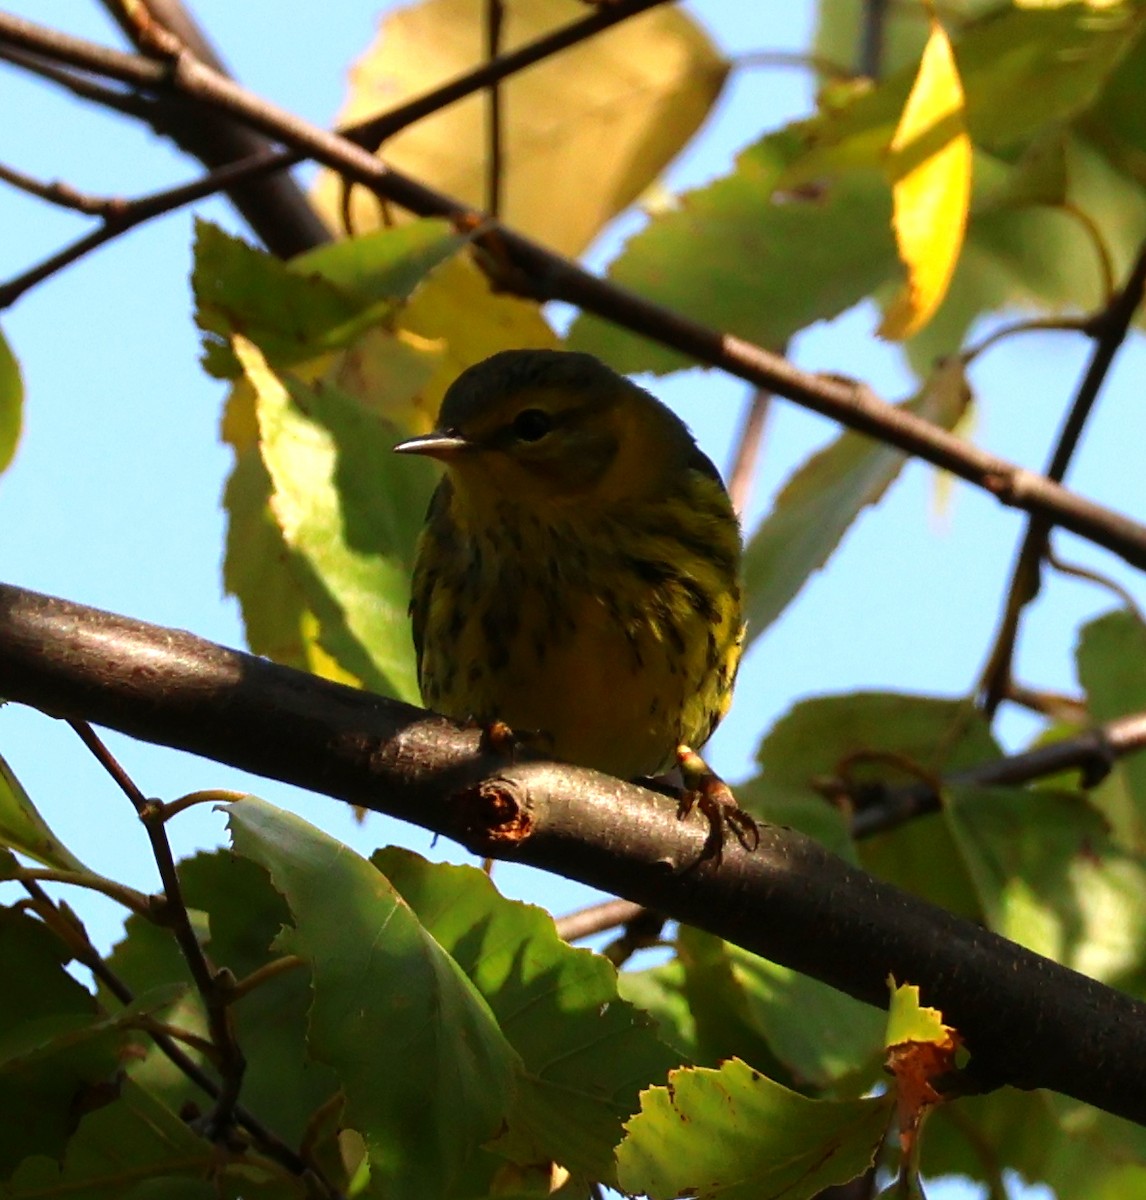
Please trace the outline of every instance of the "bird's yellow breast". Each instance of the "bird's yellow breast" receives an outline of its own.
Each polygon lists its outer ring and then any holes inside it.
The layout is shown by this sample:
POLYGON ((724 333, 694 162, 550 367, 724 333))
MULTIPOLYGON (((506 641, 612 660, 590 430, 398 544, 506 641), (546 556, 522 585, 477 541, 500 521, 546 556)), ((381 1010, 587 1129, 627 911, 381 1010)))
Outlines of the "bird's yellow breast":
POLYGON ((700 746, 727 709, 739 654, 741 634, 736 524, 719 483, 699 476, 680 496, 609 512, 541 514, 506 503, 494 519, 467 529, 448 484, 427 525, 419 551, 412 604, 422 693, 429 706, 457 718, 501 719, 517 730, 543 733, 545 750, 559 758, 627 778, 666 770, 680 741, 700 746))

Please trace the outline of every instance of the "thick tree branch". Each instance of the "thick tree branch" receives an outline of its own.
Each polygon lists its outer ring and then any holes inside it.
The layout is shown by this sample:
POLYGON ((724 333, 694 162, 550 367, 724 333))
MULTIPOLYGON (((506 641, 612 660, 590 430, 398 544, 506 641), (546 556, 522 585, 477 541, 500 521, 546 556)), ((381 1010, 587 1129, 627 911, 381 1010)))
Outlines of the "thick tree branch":
POLYGON ((150 90, 173 90, 227 113, 419 215, 444 216, 479 232, 479 240, 489 247, 491 261, 501 264, 498 283, 543 301, 562 300, 674 348, 704 364, 719 367, 757 387, 773 391, 845 425, 919 457, 989 491, 1005 505, 1028 511, 1109 549, 1137 567, 1146 569, 1146 526, 1074 494, 1057 483, 970 444, 939 426, 886 402, 855 381, 809 374, 777 355, 734 336, 716 331, 598 278, 542 246, 390 168, 344 137, 324 131, 252 94, 185 53, 169 64, 111 51, 10 16, 0 15, 0 45, 11 44, 150 90))
POLYGON ((699 857, 708 833, 703 819, 678 824, 672 800, 597 773, 543 761, 511 761, 481 746, 480 734, 411 706, 343 687, 193 637, 8 586, 0 586, 0 694, 62 717, 88 719, 150 741, 177 747, 397 816, 456 839, 478 853, 520 861, 588 883, 725 938, 876 1005, 885 1003, 887 974, 920 985, 925 1003, 939 1006, 972 1051, 971 1075, 984 1086, 1048 1087, 1146 1124, 1146 1006, 864 874, 796 832, 766 825, 754 854, 731 844, 720 867, 699 857))

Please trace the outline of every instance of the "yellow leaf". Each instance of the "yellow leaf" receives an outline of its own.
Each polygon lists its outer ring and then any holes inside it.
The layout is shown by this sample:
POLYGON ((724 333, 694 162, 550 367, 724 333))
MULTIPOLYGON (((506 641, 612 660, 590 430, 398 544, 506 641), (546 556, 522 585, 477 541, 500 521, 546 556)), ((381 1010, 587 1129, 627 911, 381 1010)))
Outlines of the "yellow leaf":
POLYGON ((910 337, 926 324, 943 300, 962 247, 970 195, 972 146, 966 131, 964 96, 950 42, 938 21, 933 21, 918 73, 890 146, 893 183, 893 224, 899 255, 907 270, 907 282, 887 309, 878 334, 893 341, 910 337))
MULTIPOLYGON (((691 138, 720 94, 729 66, 694 20, 670 6, 640 14, 501 83, 502 122, 501 216, 506 223, 568 256, 579 255, 608 221, 636 200, 691 138)), ((338 117, 339 124, 363 121, 468 71, 483 62, 483 0, 426 0, 386 16, 377 39, 352 70, 350 94, 338 117)), ((387 141, 379 153, 387 163, 481 210, 486 207, 489 93, 478 93, 414 124, 387 141)), ((585 8, 565 0, 506 0, 502 49, 514 50, 584 15, 585 8)), ((341 231, 342 180, 328 172, 321 174, 313 197, 329 225, 341 231)), ((351 227, 359 234, 380 224, 377 202, 360 187, 351 192, 351 227)))

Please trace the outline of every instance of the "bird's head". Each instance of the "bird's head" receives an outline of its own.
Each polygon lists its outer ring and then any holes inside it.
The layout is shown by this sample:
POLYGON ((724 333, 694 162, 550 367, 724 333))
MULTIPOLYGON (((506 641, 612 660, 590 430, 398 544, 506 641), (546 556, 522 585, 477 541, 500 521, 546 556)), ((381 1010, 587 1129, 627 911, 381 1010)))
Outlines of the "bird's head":
POLYGON ((484 508, 508 500, 523 504, 596 507, 655 494, 665 479, 699 453, 685 425, 660 402, 588 354, 550 350, 512 350, 501 352, 465 370, 446 391, 435 432, 398 444, 396 451, 434 457, 445 465, 455 486, 471 504, 484 508))

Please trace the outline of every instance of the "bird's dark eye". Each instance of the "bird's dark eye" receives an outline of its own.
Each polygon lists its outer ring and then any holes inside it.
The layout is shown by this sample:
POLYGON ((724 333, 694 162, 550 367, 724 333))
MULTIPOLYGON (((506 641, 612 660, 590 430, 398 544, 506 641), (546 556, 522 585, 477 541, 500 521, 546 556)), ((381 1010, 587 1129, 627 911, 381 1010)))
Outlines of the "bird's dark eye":
POLYGON ((525 409, 517 414, 512 423, 512 428, 515 435, 520 441, 531 442, 538 441, 551 431, 554 423, 550 414, 540 409, 525 409))

